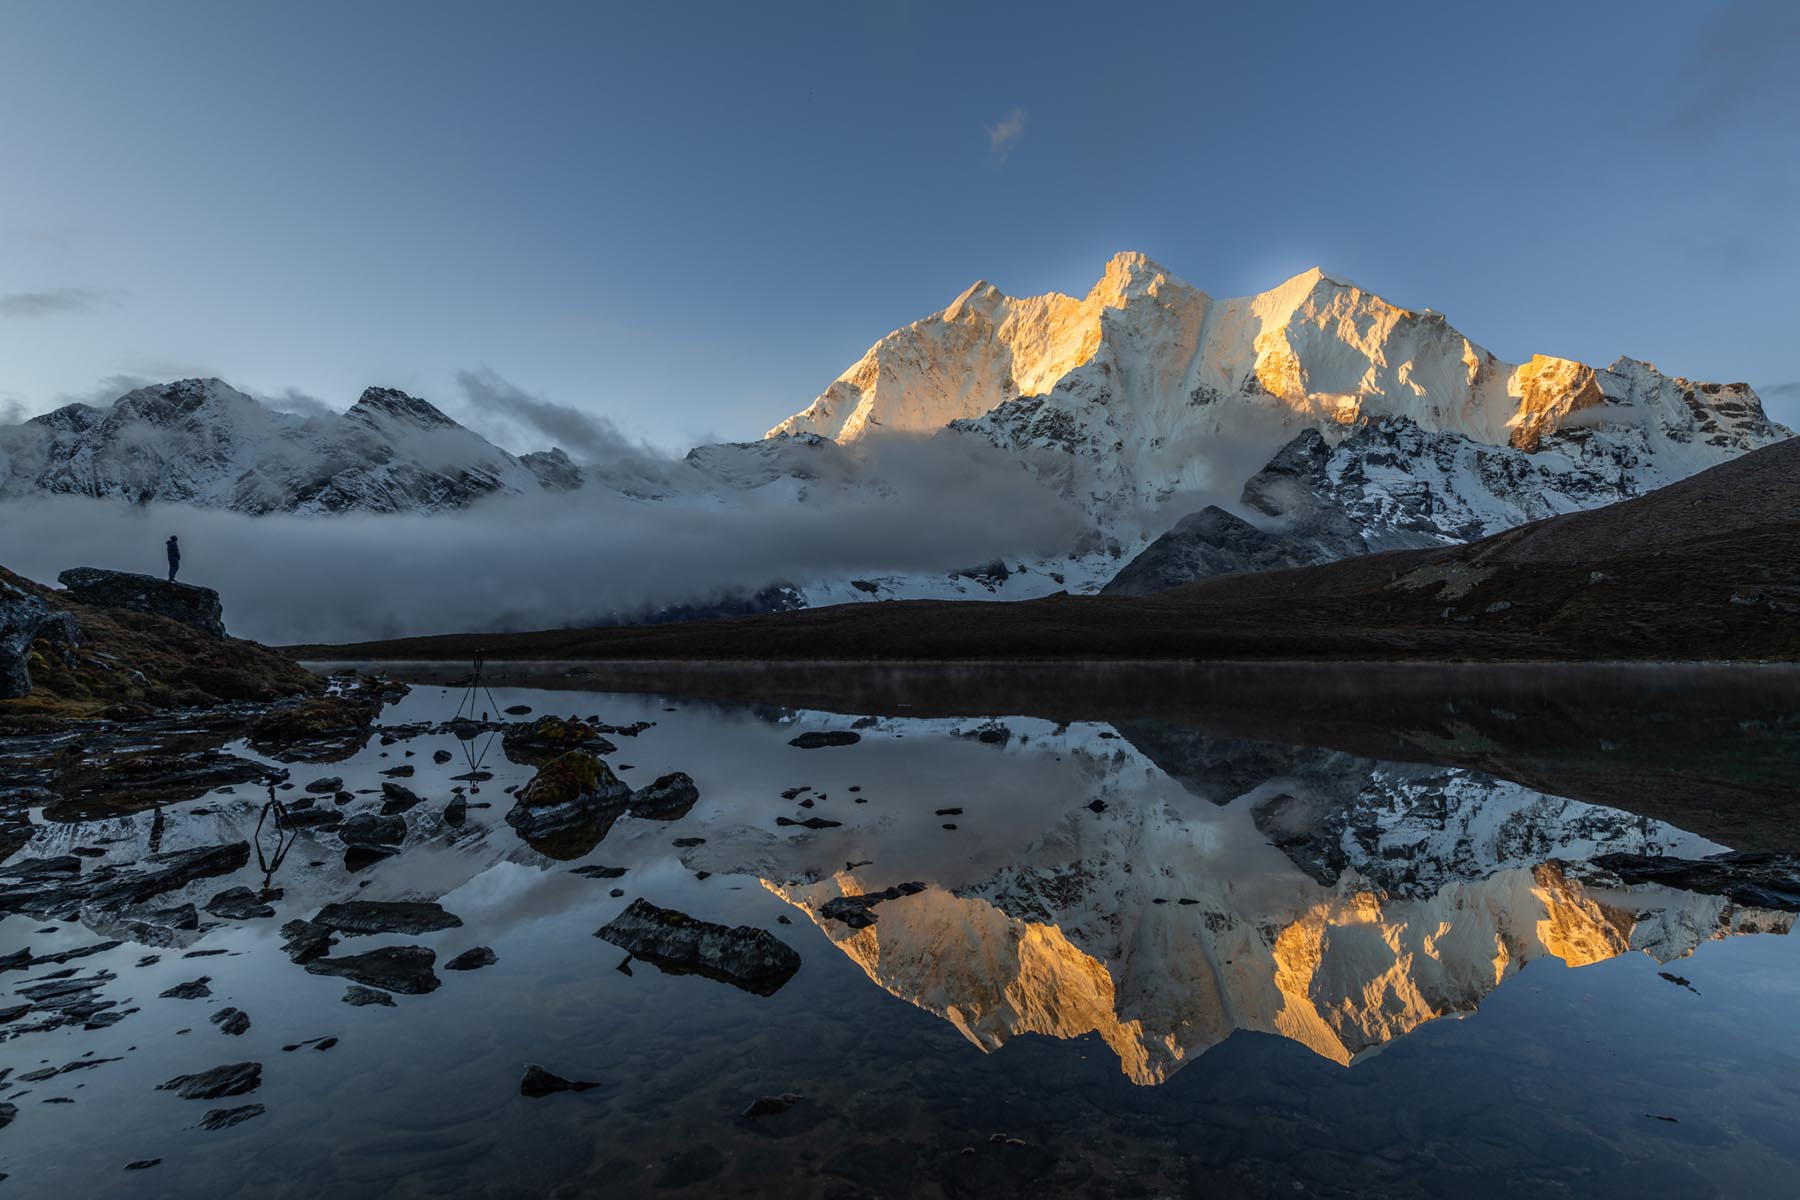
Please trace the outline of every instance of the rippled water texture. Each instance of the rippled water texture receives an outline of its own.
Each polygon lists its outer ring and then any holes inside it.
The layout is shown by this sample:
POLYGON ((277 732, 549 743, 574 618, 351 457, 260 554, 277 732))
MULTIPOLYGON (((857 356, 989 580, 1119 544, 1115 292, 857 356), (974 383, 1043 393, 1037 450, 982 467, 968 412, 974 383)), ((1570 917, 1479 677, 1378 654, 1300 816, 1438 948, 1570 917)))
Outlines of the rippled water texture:
POLYGON ((613 678, 551 665, 475 698, 495 722, 571 715, 610 725, 602 758, 635 795, 525 837, 505 819, 536 766, 509 760, 498 730, 446 729, 464 689, 426 681, 385 709, 369 742, 338 761, 281 762, 229 741, 222 750, 287 770, 289 789, 245 781, 158 806, 44 814, 0 875, 73 855, 79 879, 152 853, 251 843, 245 864, 155 896, 129 911, 50 900, 0 918, 0 1101, 3 1189, 20 1195, 497 1196, 673 1194, 771 1196, 1789 1196, 1800 1173, 1800 945, 1793 937, 1800 699, 1790 676, 1450 679, 1401 686, 1364 676, 814 675, 613 678), (597 933, 639 899, 703 922, 764 931, 799 955, 797 973, 737 987, 724 970, 666 971, 597 933), (350 1005, 354 979, 311 971, 281 928, 343 901, 433 901, 458 923, 414 932, 334 932, 325 960, 399 945, 433 953, 405 991, 350 1005), (396 854, 348 854, 338 815, 381 814, 404 825, 396 854), (164 1082, 237 1062, 261 1065, 253 1088, 190 1100, 164 1082), (327 810, 266 874, 284 836, 260 815, 270 796, 327 810), (1777 852, 1709 871, 1658 869, 1729 851, 1777 852), (530 1065, 588 1088, 522 1095, 530 1065), (699 799, 647 800, 670 772, 689 775, 699 799), (382 771, 405 766, 417 806, 381 793, 382 771), (464 971, 447 964, 477 946, 495 960, 464 971), (202 1118, 255 1104, 222 1129, 202 1118), (197 904, 197 929, 166 911, 197 904))

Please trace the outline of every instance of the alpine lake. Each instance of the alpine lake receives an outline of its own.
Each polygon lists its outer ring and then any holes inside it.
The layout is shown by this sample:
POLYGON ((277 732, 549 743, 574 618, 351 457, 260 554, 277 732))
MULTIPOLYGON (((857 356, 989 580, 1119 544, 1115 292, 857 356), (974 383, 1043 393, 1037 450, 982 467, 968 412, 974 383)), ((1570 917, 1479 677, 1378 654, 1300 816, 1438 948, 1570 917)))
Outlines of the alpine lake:
POLYGON ((0 783, 47 796, 11 834, 0 879, 0 1196, 1480 1197, 1791 1197, 1800 1184, 1800 805, 1800 674, 1789 668, 615 668, 602 665, 331 664, 316 668, 383 700, 373 724, 353 738, 253 748, 233 722, 198 713, 0 741, 0 783))

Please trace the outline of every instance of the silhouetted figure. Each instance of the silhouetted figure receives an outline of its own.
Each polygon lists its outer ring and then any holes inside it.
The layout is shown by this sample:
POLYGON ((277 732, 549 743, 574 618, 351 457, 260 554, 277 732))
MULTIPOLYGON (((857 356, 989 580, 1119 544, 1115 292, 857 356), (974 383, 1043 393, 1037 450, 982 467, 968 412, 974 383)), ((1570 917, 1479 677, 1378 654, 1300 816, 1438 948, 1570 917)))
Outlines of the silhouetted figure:
POLYGON ((166 548, 169 571, 168 578, 170 582, 174 582, 180 566, 180 548, 176 536, 172 535, 166 541, 166 548))

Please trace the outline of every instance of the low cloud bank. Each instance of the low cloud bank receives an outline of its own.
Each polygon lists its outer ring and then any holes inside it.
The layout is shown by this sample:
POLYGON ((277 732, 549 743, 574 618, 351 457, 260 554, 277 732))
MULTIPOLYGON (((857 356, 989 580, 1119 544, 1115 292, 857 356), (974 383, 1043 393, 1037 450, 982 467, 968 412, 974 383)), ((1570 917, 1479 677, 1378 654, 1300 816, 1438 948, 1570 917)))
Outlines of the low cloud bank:
POLYGON ((1001 471, 975 457, 917 449, 889 451, 879 464, 880 487, 819 487, 807 500, 739 493, 726 506, 699 494, 658 502, 635 501, 604 490, 494 498, 461 511, 434 515, 251 516, 180 505, 141 505, 62 495, 0 503, 0 564, 47 584, 64 568, 82 565, 163 574, 163 539, 176 533, 183 545, 182 580, 219 589, 232 632, 272 643, 359 640, 441 632, 543 628, 584 624, 674 603, 704 603, 771 584, 903 571, 948 571, 993 559, 1064 553, 1081 530, 1079 514, 1016 467, 1001 471))

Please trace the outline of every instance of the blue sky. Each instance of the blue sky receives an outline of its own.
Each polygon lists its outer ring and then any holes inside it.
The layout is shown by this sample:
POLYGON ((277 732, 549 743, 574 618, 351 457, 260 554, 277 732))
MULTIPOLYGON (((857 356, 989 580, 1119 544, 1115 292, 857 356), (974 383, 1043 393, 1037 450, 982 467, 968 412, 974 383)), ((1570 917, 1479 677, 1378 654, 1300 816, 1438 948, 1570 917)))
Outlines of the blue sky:
POLYGON ((938 309, 979 276, 1015 293, 1086 290, 1114 251, 1139 248, 1214 296, 1256 292, 1316 262, 1402 304, 1433 307, 1504 358, 1549 352, 1603 363, 1626 353, 1687 376, 1753 382, 1779 418, 1800 423, 1800 74, 1800 3, 1241 4, 464 4, 0 3, 0 406, 31 413, 104 390, 112 378, 215 374, 265 396, 296 391, 341 409, 367 384, 397 386, 465 411, 457 372, 485 369, 534 394, 610 418, 628 435, 673 448, 708 438, 749 438, 800 407, 887 330, 938 309))

